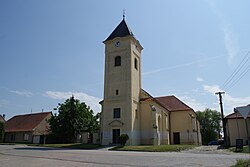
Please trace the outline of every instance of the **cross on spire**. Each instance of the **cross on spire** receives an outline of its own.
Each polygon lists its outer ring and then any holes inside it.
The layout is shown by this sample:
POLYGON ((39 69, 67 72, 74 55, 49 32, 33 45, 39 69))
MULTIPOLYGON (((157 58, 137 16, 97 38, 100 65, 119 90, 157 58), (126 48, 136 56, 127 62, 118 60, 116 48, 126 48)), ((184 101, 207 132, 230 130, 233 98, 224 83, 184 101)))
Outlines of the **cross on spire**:
POLYGON ((123 9, 123 19, 125 19, 125 9, 123 9))

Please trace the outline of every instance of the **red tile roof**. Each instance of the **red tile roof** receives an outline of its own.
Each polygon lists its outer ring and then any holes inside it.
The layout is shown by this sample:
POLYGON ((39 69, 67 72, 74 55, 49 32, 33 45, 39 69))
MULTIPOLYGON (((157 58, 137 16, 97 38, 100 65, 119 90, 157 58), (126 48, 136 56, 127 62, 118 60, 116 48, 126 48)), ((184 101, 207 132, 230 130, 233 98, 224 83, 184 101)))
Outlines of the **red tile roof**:
POLYGON ((43 113, 38 113, 22 115, 18 115, 13 117, 9 120, 6 122, 5 127, 5 132, 16 132, 33 131, 34 128, 44 119, 50 114, 52 114, 52 112, 41 112, 43 113))
POLYGON ((152 100, 154 101, 169 111, 179 111, 192 110, 192 108, 191 108, 176 97, 172 95, 172 96, 155 97, 155 98, 153 97, 141 99, 141 101, 152 100))
POLYGON ((156 97, 155 99, 158 101, 166 108, 170 111, 179 111, 188 110, 192 110, 192 108, 191 108, 176 97, 172 95, 172 96, 156 97))
MULTIPOLYGON (((243 119, 243 115, 242 117, 241 115, 238 111, 237 113, 233 113, 226 116, 225 118, 228 119, 237 119, 235 118, 239 119, 243 119)), ((247 118, 250 118, 250 113, 249 113, 247 118)))

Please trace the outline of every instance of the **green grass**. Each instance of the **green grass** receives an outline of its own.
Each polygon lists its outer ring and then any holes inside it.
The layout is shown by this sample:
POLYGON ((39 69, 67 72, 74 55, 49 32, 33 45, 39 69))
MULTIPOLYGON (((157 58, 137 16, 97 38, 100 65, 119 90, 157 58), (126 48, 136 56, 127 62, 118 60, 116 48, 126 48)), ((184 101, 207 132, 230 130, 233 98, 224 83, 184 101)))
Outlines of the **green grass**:
POLYGON ((26 145, 33 146, 49 147, 61 148, 65 148, 80 149, 96 149, 101 148, 104 146, 97 144, 88 144, 76 143, 73 143, 69 144, 28 144, 26 145))
POLYGON ((229 148, 230 151, 238 153, 249 153, 248 146, 244 146, 243 149, 244 150, 237 150, 237 152, 235 147, 233 147, 229 148))
POLYGON ((140 146, 123 146, 125 147, 119 146, 115 147, 109 150, 127 151, 134 151, 151 152, 178 152, 184 150, 191 149, 198 146, 194 145, 163 145, 155 146, 147 145, 143 146, 144 145, 140 146))
POLYGON ((246 160, 244 160, 240 159, 242 160, 237 160, 237 163, 234 165, 230 167, 246 167, 250 166, 250 159, 246 160))

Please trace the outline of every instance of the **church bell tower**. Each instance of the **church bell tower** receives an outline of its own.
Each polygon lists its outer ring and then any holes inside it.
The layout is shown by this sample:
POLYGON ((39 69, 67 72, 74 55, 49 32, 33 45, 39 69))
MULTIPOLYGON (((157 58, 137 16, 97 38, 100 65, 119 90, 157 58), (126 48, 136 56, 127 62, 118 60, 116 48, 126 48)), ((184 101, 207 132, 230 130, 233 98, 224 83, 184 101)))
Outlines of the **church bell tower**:
POLYGON ((103 43, 105 44, 105 63, 104 86, 104 99, 99 103, 102 105, 101 120, 101 142, 103 145, 116 144, 120 143, 118 138, 122 134, 129 134, 129 141, 127 141, 127 145, 135 145, 140 144, 140 115, 139 111, 140 103, 139 99, 141 87, 141 55, 142 47, 139 42, 134 36, 132 32, 127 25, 126 21, 124 15, 121 22, 103 43))

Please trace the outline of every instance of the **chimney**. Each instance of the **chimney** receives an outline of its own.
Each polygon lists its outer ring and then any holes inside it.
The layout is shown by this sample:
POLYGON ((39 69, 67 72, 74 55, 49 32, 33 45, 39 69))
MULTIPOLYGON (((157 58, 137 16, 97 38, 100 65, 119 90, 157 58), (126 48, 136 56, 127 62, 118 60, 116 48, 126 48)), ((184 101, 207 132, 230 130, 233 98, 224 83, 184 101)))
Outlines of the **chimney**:
POLYGON ((5 114, 4 114, 2 116, 5 120, 5 114))

